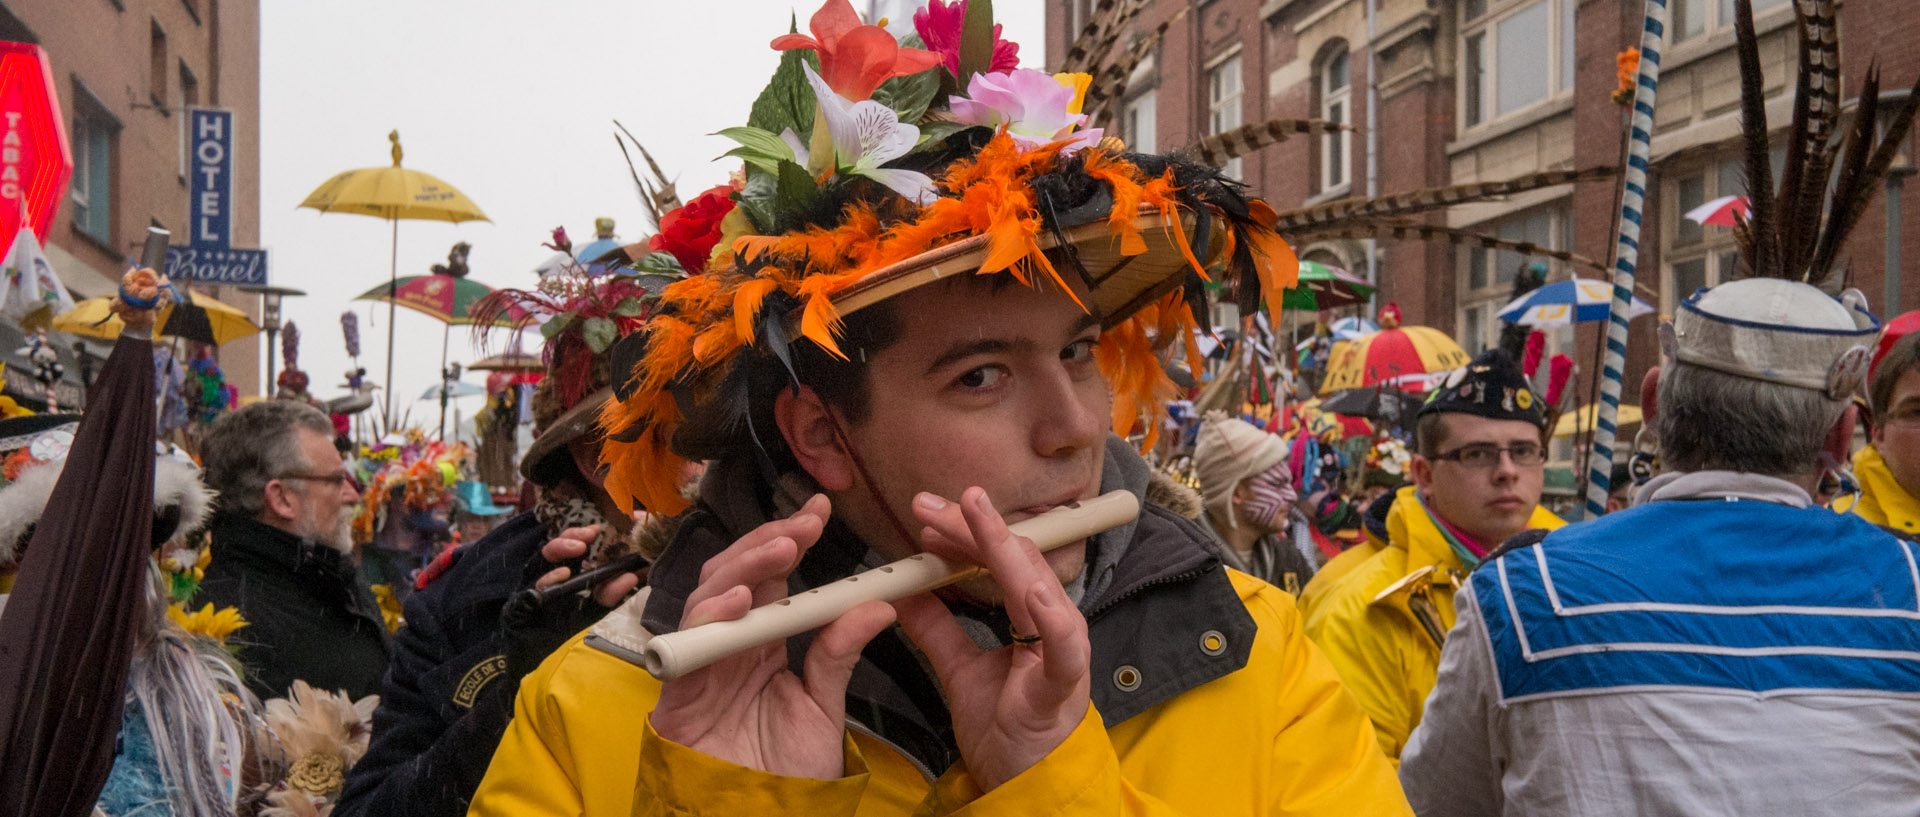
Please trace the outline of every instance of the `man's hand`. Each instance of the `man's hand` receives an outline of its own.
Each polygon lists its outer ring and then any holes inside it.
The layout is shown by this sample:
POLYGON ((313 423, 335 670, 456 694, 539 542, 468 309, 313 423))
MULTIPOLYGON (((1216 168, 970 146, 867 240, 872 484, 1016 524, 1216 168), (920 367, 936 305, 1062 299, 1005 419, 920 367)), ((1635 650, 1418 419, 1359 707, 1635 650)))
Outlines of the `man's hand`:
MULTIPOLYGON (((822 629, 807 652, 803 678, 789 671, 785 641, 777 641, 727 658, 664 683, 650 722, 661 737, 731 763, 785 776, 832 779, 844 776, 843 744, 846 688, 865 643, 893 622, 893 609, 878 601, 861 604, 822 629)), ((687 599, 681 630, 712 622, 738 619, 755 608, 787 597, 787 579, 807 549, 818 541, 831 508, 825 495, 816 495, 795 515, 763 524, 703 565, 699 584, 687 599)))
MULTIPOLYGON (((592 525, 587 527, 566 529, 542 548, 541 555, 548 563, 557 565, 582 559, 599 534, 601 525, 592 525)), ((618 605, 641 581, 636 573, 626 573, 612 578, 594 590, 592 598, 602 606, 610 608, 618 605)), ((556 566, 539 577, 534 584, 535 589, 544 589, 565 581, 573 575, 568 567, 556 566)))
POLYGON ((894 603, 903 629, 929 659, 946 693, 960 752, 982 791, 993 789, 1034 765, 1060 745, 1085 717, 1089 704, 1091 650, 1085 621, 1031 540, 1013 535, 981 487, 968 488, 957 505, 923 492, 914 500, 914 513, 928 526, 921 532, 927 549, 950 561, 979 563, 989 569, 1002 592, 1013 631, 1020 636, 1039 636, 1035 642, 982 651, 966 634, 944 604, 929 593, 894 603))

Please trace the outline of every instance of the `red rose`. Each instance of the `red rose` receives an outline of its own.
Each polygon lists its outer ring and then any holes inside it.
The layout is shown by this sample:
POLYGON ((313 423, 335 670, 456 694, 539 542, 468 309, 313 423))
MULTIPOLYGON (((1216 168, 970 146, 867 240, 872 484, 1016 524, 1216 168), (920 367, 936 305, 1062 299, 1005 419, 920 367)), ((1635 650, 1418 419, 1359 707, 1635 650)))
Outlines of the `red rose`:
POLYGON ((668 252, 674 256, 689 274, 702 272, 710 255, 722 236, 721 221, 736 205, 730 196, 734 189, 729 185, 720 185, 701 193, 683 206, 664 215, 661 220, 659 233, 649 240, 650 250, 668 252))

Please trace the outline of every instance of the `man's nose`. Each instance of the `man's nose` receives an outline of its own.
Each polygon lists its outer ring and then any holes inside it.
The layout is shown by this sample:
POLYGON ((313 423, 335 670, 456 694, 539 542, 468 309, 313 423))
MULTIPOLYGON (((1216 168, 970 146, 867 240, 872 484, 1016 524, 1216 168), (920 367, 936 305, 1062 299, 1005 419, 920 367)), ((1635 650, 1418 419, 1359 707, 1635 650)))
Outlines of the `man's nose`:
POLYGON ((1042 456, 1051 458, 1071 454, 1101 444, 1105 437, 1108 419, 1103 412, 1105 405, 1088 405, 1088 389, 1076 388, 1076 384, 1063 370, 1047 378, 1031 406, 1035 450, 1042 456))

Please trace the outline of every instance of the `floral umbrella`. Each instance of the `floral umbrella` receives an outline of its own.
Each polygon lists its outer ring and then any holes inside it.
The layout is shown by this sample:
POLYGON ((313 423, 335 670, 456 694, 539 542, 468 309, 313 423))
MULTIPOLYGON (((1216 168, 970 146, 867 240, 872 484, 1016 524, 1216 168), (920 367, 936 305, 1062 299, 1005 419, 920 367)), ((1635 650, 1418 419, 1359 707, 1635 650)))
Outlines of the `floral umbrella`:
MULTIPOLYGON (((490 286, 467 278, 449 275, 430 274, 402 277, 388 284, 379 285, 357 296, 353 300, 386 302, 428 315, 450 326, 473 324, 472 306, 494 290, 490 286)), ((507 324, 513 316, 506 316, 497 323, 507 324)))

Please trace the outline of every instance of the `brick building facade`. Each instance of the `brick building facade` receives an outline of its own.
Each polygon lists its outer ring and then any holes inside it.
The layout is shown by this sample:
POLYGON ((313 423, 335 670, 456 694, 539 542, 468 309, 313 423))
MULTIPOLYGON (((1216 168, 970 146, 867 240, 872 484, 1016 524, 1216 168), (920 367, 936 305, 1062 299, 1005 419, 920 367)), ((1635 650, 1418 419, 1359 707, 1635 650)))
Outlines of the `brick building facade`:
MULTIPOLYGON (((58 209, 44 252, 76 299, 113 294, 130 258, 138 257, 149 225, 166 227, 184 244, 188 206, 183 108, 190 105, 222 107, 234 111, 234 199, 231 214, 234 246, 259 247, 259 0, 0 0, 0 40, 37 43, 47 51, 76 165, 67 198, 58 209)), ((217 351, 226 376, 242 395, 259 393, 260 335, 224 345, 217 351)), ((228 288, 216 296, 259 318, 260 296, 228 288)), ((76 396, 82 361, 69 359, 65 366, 76 396)), ((0 353, 12 353, 17 338, 0 337, 0 353)), ((104 354, 108 345, 88 343, 91 354, 104 354)), ((25 361, 9 356, 17 371, 26 371, 25 361)))
MULTIPOLYGON (((1290 140, 1242 158, 1238 173, 1255 191, 1284 208, 1366 193, 1367 90, 1378 71, 1377 186, 1381 193, 1516 177, 1536 171, 1620 164, 1626 110, 1610 102, 1618 52, 1639 44, 1642 4, 1615 0, 1376 0, 1370 48, 1365 0, 1155 0, 1134 27, 1143 32, 1186 9, 1133 83, 1118 126, 1124 139, 1163 151, 1187 145, 1223 127, 1281 117, 1331 117, 1357 126, 1350 136, 1290 140)), ((1745 192, 1737 157, 1739 87, 1730 0, 1671 0, 1673 17, 1661 72, 1649 202, 1640 258, 1640 294, 1667 316, 1680 296, 1725 278, 1731 258, 1732 230, 1683 222, 1679 215, 1705 199, 1745 192)), ((1475 351, 1498 337, 1496 310, 1508 300, 1518 256, 1433 243, 1381 239, 1378 258, 1381 302, 1397 301, 1409 321, 1441 328, 1475 351)), ((1617 184, 1603 181, 1537 191, 1500 202, 1460 207, 1433 218, 1450 226, 1565 248, 1606 264, 1613 248, 1617 184)), ((1895 209, 1900 223, 1889 225, 1889 198, 1899 198, 1913 162, 1903 158, 1886 189, 1860 221, 1843 262, 1850 280, 1884 316, 1920 307, 1920 217, 1912 200, 1895 209), (1897 252, 1899 275, 1887 278, 1888 257, 1897 252)), ((1844 96, 1856 92, 1871 60, 1878 60, 1885 87, 1898 96, 1920 75, 1920 17, 1904 0, 1850 0, 1842 5, 1844 96)), ((1790 121, 1795 32, 1788 0, 1753 0, 1776 146, 1790 121)), ((1063 56, 1097 0, 1046 0, 1049 57, 1063 56)), ((1655 362, 1654 318, 1640 318, 1630 326, 1628 401, 1644 370, 1655 362)), ((1297 245, 1300 255, 1358 271, 1366 270, 1364 241, 1339 241, 1297 245)), ((1584 324, 1553 339, 1554 348, 1575 355, 1584 381, 1595 370, 1594 349, 1602 324, 1584 324)), ((1549 280, 1601 274, 1553 262, 1549 280)))

